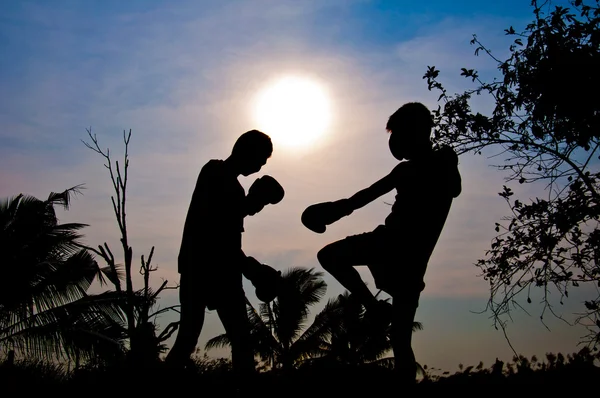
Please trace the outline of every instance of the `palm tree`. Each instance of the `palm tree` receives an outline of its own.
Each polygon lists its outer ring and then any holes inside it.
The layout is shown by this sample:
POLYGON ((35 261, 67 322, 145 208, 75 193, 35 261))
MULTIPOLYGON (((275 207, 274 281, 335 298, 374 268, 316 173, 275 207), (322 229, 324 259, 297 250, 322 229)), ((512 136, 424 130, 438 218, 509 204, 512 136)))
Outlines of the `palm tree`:
MULTIPOLYGON (((314 322, 309 327, 305 329, 309 316, 309 308, 320 301, 325 294, 327 286, 322 277, 322 273, 314 270, 297 267, 293 267, 283 273, 283 285, 282 292, 271 304, 261 303, 257 311, 248 301, 248 314, 251 325, 251 334, 254 341, 255 353, 267 364, 273 368, 289 369, 303 360, 318 355, 321 343, 327 339, 330 332, 331 322, 324 318, 330 313, 316 317, 314 322)), ((211 339, 205 345, 206 350, 228 346, 229 342, 227 335, 223 334, 211 339)))
MULTIPOLYGON (((271 368, 290 369, 303 363, 312 363, 316 361, 340 363, 351 365, 359 365, 367 363, 378 366, 393 367, 393 358, 384 357, 391 350, 390 327, 378 328, 365 317, 364 307, 351 298, 348 292, 328 300, 325 306, 316 316, 310 326, 306 327, 309 315, 309 308, 320 300, 326 292, 326 284, 322 279, 322 273, 313 269, 291 268, 283 274, 284 286, 281 294, 270 304, 260 303, 258 311, 248 301, 247 306, 255 352, 258 357, 271 368)), ((206 350, 229 346, 229 340, 225 333, 210 339, 205 346, 206 350)), ((422 329, 420 322, 414 322, 413 331, 422 329)))
MULTIPOLYGON (((321 344, 322 354, 316 358, 321 360, 355 366, 366 364, 387 367, 393 367, 393 358, 385 356, 392 350, 390 335, 392 326, 381 327, 374 324, 365 316, 365 309, 363 305, 357 302, 347 291, 337 297, 330 300, 322 312, 328 311, 326 318, 331 324, 329 338, 321 344)), ((422 324, 418 322, 413 322, 412 331, 422 330, 422 324)))
POLYGON ((363 306, 351 298, 350 293, 346 292, 331 300, 331 305, 337 316, 331 317, 336 326, 332 328, 331 338, 324 346, 325 353, 324 358, 351 365, 358 365, 380 359, 391 349, 388 327, 376 327, 368 322, 365 317, 365 310, 363 306))
POLYGON ((35 197, 21 194, 15 197, 0 200, 0 268, 3 283, 0 289, 0 350, 14 350, 23 355, 44 359, 73 358, 76 362, 102 355, 117 355, 123 351, 124 330, 123 326, 122 295, 112 291, 96 294, 87 293, 88 288, 96 279, 102 286, 108 279, 113 281, 120 276, 108 268, 101 268, 88 251, 82 248, 78 240, 83 236, 78 232, 87 225, 76 223, 59 224, 54 208, 57 204, 68 210, 71 195, 80 192, 80 185, 58 193, 51 193, 46 200, 40 200, 35 197))

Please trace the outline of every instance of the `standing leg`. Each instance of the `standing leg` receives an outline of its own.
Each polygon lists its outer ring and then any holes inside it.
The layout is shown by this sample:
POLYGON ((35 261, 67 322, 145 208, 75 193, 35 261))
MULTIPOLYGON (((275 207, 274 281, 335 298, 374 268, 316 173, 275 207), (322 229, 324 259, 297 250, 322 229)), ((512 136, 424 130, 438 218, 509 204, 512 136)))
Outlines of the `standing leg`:
POLYGON ((234 372, 241 386, 245 385, 255 372, 254 356, 250 336, 250 327, 247 312, 246 299, 245 294, 241 286, 232 292, 225 301, 221 302, 217 308, 217 312, 225 329, 227 335, 231 343, 232 353, 232 363, 234 372))
POLYGON ((182 274, 180 280, 180 322, 175 343, 164 361, 177 366, 184 366, 190 361, 190 357, 194 351, 203 326, 206 306, 204 300, 194 295, 194 286, 189 286, 194 282, 190 279, 191 275, 186 275, 182 274))
POLYGON ((417 367, 414 353, 412 347, 412 329, 418 303, 418 293, 415 300, 413 296, 407 299, 407 295, 393 295, 393 314, 391 336, 391 340, 394 354, 395 364, 395 372, 399 381, 402 386, 410 385, 416 383, 416 377, 417 367))

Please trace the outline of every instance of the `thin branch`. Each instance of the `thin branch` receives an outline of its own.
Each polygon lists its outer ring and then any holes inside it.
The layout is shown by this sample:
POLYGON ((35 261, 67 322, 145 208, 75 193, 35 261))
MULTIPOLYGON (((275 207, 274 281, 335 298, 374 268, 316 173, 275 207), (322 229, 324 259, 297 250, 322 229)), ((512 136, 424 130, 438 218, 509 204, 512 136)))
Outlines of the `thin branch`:
POLYGON ((158 342, 162 342, 170 338, 173 333, 178 330, 179 324, 180 326, 180 321, 176 321, 178 322, 172 322, 161 332, 157 338, 158 342))
POLYGON ((174 311, 179 313, 181 311, 177 310, 182 306, 180 305, 175 305, 167 307, 166 307, 156 311, 148 315, 149 320, 150 319, 157 316, 169 311, 174 311))

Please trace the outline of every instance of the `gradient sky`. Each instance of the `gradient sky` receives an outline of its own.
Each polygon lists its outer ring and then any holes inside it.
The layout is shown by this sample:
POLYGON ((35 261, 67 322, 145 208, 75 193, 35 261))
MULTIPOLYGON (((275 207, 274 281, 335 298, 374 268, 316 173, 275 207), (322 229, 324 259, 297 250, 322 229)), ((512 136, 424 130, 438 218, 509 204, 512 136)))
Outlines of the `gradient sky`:
MULTIPOLYGON (((474 33, 502 59, 510 43, 502 30, 512 25, 520 29, 533 18, 528 0, 482 1, 359 1, 337 0, 293 1, 111 1, 4 1, 0 3, 0 186, 0 198, 23 193, 41 197, 85 182, 87 190, 74 200, 71 210, 60 214, 61 221, 87 222, 86 243, 94 246, 106 241, 118 252, 118 231, 110 203, 111 185, 102 158, 82 145, 89 127, 115 156, 122 156, 122 131, 132 129, 128 213, 130 239, 136 260, 155 245, 155 286, 162 278, 177 282, 176 259, 186 212, 199 168, 211 158, 225 158, 238 135, 257 126, 252 112, 257 93, 278 76, 300 76, 312 79, 326 92, 331 104, 331 124, 319 141, 308 147, 292 148, 275 145, 274 155, 260 173, 240 180, 246 189, 259 175, 270 174, 286 188, 285 200, 246 220, 245 252, 281 270, 294 266, 318 268, 316 252, 329 242, 374 228, 388 214, 393 192, 330 227, 324 235, 313 234, 299 223, 301 211, 311 203, 347 197, 385 175, 397 162, 388 152, 385 125, 388 116, 406 101, 421 101, 434 108, 437 96, 429 92, 422 77, 428 65, 436 65, 451 93, 470 87, 459 75, 461 67, 477 68, 487 77, 496 75, 495 64, 483 56, 475 57, 469 42, 474 33)), ((459 363, 490 365, 496 357, 509 360, 513 355, 501 331, 495 330, 485 310, 488 288, 473 263, 484 254, 494 236, 494 225, 508 210, 499 195, 504 175, 490 167, 489 158, 464 154, 460 160, 464 192, 455 202, 428 269, 417 318, 425 327, 414 335, 414 347, 419 363, 453 372, 459 363)), ((550 332, 539 322, 540 305, 530 304, 531 316, 517 313, 507 331, 516 350, 525 355, 575 351, 583 331, 546 316, 550 332)), ((209 313, 199 344, 223 331, 215 313, 209 313)), ((581 294, 575 294, 557 311, 568 316, 581 304, 581 294)), ((342 292, 340 285, 325 274, 330 298, 342 292)), ((165 291, 160 306, 177 304, 176 291, 165 291)), ((513 187, 526 197, 536 194, 530 187, 513 187)), ((159 318, 162 325, 176 319, 175 314, 159 318)), ((491 104, 483 98, 478 105, 484 110, 491 104)), ((360 270, 372 287, 369 272, 360 270)))

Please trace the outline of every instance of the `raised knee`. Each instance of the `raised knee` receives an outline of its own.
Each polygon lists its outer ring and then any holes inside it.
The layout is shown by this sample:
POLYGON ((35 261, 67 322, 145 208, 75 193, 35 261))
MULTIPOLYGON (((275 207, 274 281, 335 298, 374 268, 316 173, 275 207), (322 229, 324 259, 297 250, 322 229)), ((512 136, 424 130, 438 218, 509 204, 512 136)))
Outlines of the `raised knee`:
POLYGON ((335 263, 333 255, 331 250, 329 246, 327 246, 323 248, 317 253, 317 258, 322 267, 326 270, 329 270, 335 266, 335 263))
POLYGON ((330 251, 326 245, 325 247, 320 250, 317 254, 317 259, 323 268, 327 269, 332 266, 333 262, 332 260, 331 262, 331 256, 330 251))

